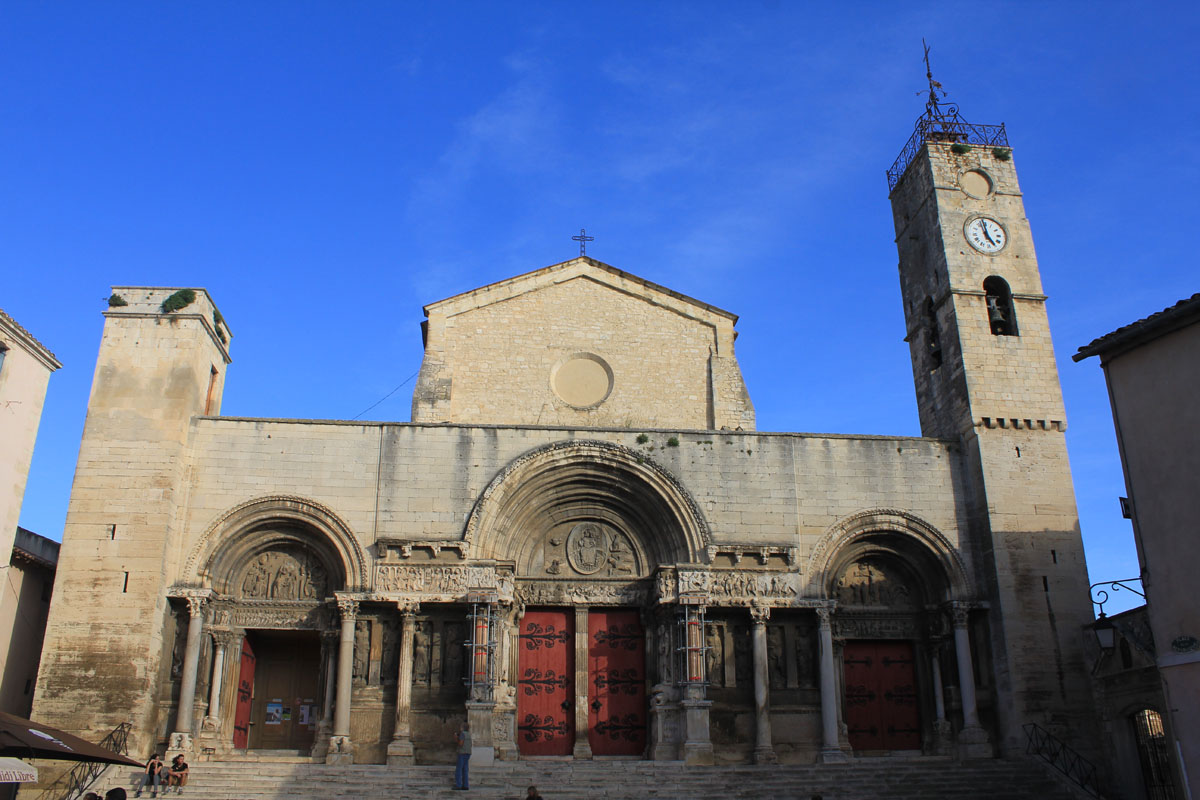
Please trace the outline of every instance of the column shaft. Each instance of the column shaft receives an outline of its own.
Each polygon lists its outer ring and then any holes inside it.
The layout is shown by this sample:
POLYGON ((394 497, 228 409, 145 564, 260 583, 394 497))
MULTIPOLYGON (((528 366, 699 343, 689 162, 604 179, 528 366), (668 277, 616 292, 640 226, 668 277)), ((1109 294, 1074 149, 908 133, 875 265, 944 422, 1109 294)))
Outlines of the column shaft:
POLYGON ((589 708, 588 655, 589 651, 588 618, 588 608, 584 606, 575 607, 575 741, 573 749, 574 758, 589 759, 593 756, 588 738, 589 708))
POLYGON ((224 662, 229 634, 225 633, 218 638, 214 637, 214 653, 212 667, 212 675, 210 683, 208 717, 214 721, 220 718, 220 693, 222 688, 224 669, 224 662))
POLYGON ((976 728, 980 726, 977 710, 973 666, 967 625, 965 619, 961 625, 956 622, 954 632, 959 679, 964 721, 964 728, 976 728))
POLYGON ((753 650, 755 714, 756 730, 754 757, 756 763, 774 763, 776 759, 772 744, 772 738, 769 705, 768 664, 766 624, 770 608, 751 608, 753 623, 752 645, 753 650))
POLYGON ((822 729, 822 745, 821 760, 826 763, 846 760, 845 754, 841 752, 838 733, 838 703, 831 619, 832 610, 828 608, 817 608, 818 620, 820 671, 820 686, 822 729))
POLYGON ((937 721, 945 720, 944 694, 940 663, 940 655, 936 650, 931 660, 931 667, 935 706, 935 716, 937 721))
POLYGON ((339 642, 335 710, 333 737, 348 737, 350 732, 350 715, 355 625, 355 614, 343 612, 339 642))
POLYGON ((176 734, 190 735, 194 729, 194 718, 195 696, 203 627, 203 599, 188 597, 188 604, 190 613, 187 636, 176 725, 176 734))
POLYGON ((415 632, 415 613, 405 610, 402 614, 402 622, 400 646, 398 657, 395 721, 393 738, 388 747, 387 760, 389 764, 413 764, 413 746, 411 740, 411 714, 413 671, 413 647, 415 632))

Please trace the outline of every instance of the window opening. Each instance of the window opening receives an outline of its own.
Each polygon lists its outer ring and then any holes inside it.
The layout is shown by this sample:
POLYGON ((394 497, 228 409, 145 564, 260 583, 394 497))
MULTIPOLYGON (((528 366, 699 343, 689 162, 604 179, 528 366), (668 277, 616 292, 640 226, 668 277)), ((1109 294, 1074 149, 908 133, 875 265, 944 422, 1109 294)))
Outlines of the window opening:
POLYGON ((124 575, 122 593, 127 593, 129 580, 129 572, 125 570, 124 575))
POLYGON ((1148 800, 1175 800, 1176 795, 1171 777, 1168 744, 1161 715, 1152 709, 1143 709, 1132 716, 1131 721, 1134 727, 1137 750, 1148 800))
POLYGON ((992 335, 1019 336, 1011 292, 1008 283, 1003 279, 997 276, 991 276, 983 281, 990 327, 992 335))
POLYGON ((3 367, 5 356, 8 350, 7 346, 0 343, 0 374, 4 373, 3 372, 3 367))

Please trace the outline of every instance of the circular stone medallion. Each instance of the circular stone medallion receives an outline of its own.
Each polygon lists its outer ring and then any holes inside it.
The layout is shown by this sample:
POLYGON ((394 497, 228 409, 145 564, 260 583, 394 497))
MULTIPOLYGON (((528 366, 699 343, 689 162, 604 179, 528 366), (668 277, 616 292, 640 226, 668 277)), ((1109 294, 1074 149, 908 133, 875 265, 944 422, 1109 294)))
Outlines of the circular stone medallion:
POLYGON ((610 553, 610 535, 600 524, 593 522, 583 522, 574 526, 567 535, 566 548, 567 558, 572 568, 582 575, 590 575, 597 572, 607 564, 610 553))
POLYGON ((553 369, 551 377, 551 385, 556 395, 570 406, 581 409, 593 408, 604 402, 611 392, 613 385, 613 373, 608 364, 600 357, 589 353, 578 353, 566 358, 553 369))
POLYGON ((992 191, 992 182, 989 176, 978 170, 970 170, 963 173, 959 179, 960 187, 965 193, 974 198, 981 199, 988 197, 992 191))

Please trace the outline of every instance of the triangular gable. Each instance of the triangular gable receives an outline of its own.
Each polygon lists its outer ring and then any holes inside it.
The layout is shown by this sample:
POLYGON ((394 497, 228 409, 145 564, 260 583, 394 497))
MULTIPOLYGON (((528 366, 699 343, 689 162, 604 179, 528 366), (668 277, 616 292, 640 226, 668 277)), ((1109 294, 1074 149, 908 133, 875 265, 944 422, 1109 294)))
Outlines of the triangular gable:
POLYGON ((435 312, 447 317, 507 300, 552 285, 579 278, 589 279, 621 292, 636 295, 685 315, 704 319, 713 315, 725 318, 732 324, 737 323, 737 315, 585 256, 552 265, 496 282, 434 302, 424 307, 426 318, 435 312))

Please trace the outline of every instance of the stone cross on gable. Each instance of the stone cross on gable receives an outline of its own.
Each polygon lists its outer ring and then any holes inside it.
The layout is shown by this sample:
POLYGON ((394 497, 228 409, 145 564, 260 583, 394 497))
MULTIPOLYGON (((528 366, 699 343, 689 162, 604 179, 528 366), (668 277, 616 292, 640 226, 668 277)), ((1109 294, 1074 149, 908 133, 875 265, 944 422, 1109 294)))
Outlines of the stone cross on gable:
POLYGON ((579 242, 580 250, 580 256, 582 257, 586 256, 586 243, 590 241, 594 241, 595 237, 586 235, 586 229, 581 228, 579 235, 573 236, 570 238, 574 241, 579 242))

